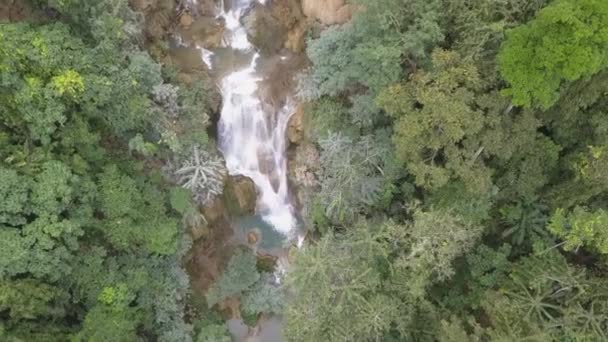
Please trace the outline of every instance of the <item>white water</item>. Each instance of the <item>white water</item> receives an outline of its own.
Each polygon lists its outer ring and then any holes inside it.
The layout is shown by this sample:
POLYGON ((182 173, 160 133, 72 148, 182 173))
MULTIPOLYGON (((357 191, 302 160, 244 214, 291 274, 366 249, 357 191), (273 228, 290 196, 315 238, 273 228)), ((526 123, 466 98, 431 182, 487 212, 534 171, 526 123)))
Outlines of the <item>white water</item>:
MULTIPOLYGON (((286 145, 286 131, 289 118, 295 108, 290 101, 278 111, 265 104, 258 92, 259 84, 263 77, 256 69, 260 56, 248 40, 246 31, 241 22, 241 18, 255 0, 233 0, 230 9, 221 8, 219 16, 225 19, 225 35, 223 39, 223 47, 230 48, 241 54, 249 57, 249 63, 232 71, 220 80, 220 85, 223 101, 219 125, 219 144, 225 158, 228 170, 231 175, 243 175, 252 179, 258 188, 257 213, 278 231, 289 237, 295 237, 296 224, 295 211, 289 199, 287 176, 287 163, 285 155, 286 145)), ((213 52, 200 48, 204 62, 212 69, 213 52)), ((265 5, 266 0, 256 0, 265 5)))

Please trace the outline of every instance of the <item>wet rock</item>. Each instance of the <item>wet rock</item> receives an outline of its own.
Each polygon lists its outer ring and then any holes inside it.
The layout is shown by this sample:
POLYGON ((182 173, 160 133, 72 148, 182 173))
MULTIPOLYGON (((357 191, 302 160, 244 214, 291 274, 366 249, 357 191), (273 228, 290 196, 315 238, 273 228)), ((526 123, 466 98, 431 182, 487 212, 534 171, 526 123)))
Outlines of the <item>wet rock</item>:
POLYGON ((201 225, 197 226, 192 226, 190 229, 191 236, 193 241, 197 241, 202 238, 209 236, 209 227, 206 225, 201 225))
POLYGON ((300 23, 304 18, 301 7, 298 0, 273 0, 271 6, 272 14, 282 25, 288 29, 291 29, 300 23))
POLYGON ((185 25, 181 31, 181 34, 184 40, 192 42, 201 47, 208 49, 212 49, 218 47, 221 43, 224 31, 224 23, 220 20, 213 17, 198 17, 189 25, 185 25))
POLYGON ((193 73, 203 71, 207 71, 207 67, 202 60, 200 51, 198 49, 189 47, 178 47, 171 50, 171 56, 173 63, 179 66, 180 70, 186 73, 193 73))
POLYGON ((141 1, 137 6, 144 9, 140 11, 144 14, 145 18, 144 32, 148 39, 157 40, 161 40, 169 34, 177 18, 175 16, 175 5, 173 1, 167 0, 152 0, 150 1, 141 1))
POLYGON ((177 78, 180 82, 189 86, 192 85, 193 81, 193 77, 191 74, 185 73, 178 73, 177 78))
POLYGON ((317 180, 315 174, 316 170, 318 170, 320 162, 319 159, 319 152, 312 143, 303 143, 296 146, 294 156, 289 161, 288 165, 291 179, 296 185, 310 188, 317 185, 317 180))
POLYGON ((191 26, 194 21, 193 17, 189 14, 187 12, 180 17, 180 25, 185 28, 187 28, 191 26))
POLYGON ((278 173, 276 169, 274 169, 273 172, 272 172, 268 175, 269 181, 272 187, 275 192, 278 192, 280 187, 280 183, 281 181, 278 173))
POLYGON ((129 1, 132 8, 137 11, 143 11, 147 9, 152 4, 152 0, 131 0, 129 1))
POLYGON ((6 21, 17 22, 25 20, 27 18, 31 20, 36 16, 32 8, 30 8, 27 1, 19 0, 0 0, 0 21, 6 21))
POLYGON ((240 299, 236 297, 229 297, 224 300, 218 304, 218 309, 222 316, 228 319, 240 318, 240 299))
POLYGON ((265 76, 263 80, 259 83, 258 93, 265 99, 264 104, 270 106, 267 111, 269 114, 274 115, 283 108, 286 103, 285 100, 293 95, 293 91, 297 88, 297 79, 293 76, 302 70, 307 66, 307 59, 302 55, 286 53, 284 54, 262 59, 257 66, 265 76))
POLYGON ((273 273, 275 269, 277 264, 278 258, 277 256, 269 254, 263 253, 258 253, 257 256, 257 269, 263 272, 273 273))
POLYGON ((305 16, 318 20, 325 25, 342 24, 348 22, 351 18, 354 12, 354 7, 345 0, 302 0, 302 8, 305 16))
POLYGON ((287 35, 287 39, 285 43, 285 48, 295 53, 300 53, 304 51, 305 45, 305 36, 307 29, 306 25, 302 22, 297 25, 288 31, 287 35))
POLYGON ((226 185, 224 192, 225 203, 228 207, 229 212, 237 215, 248 214, 253 214, 255 209, 257 196, 256 188, 254 183, 250 178, 242 176, 230 176, 226 185))
POLYGON ((292 143, 297 144, 303 140, 304 136, 304 108, 301 104, 297 106, 295 113, 291 116, 288 124, 287 133, 288 140, 292 143))
POLYGON ((216 5, 215 0, 199 0, 199 5, 197 9, 199 14, 205 16, 214 16, 218 14, 218 8, 216 5))
POLYGON ((263 54, 270 55, 278 52, 283 46, 287 36, 287 28, 284 26, 273 16, 270 8, 266 6, 256 3, 253 7, 243 19, 243 24, 247 32, 248 38, 253 45, 258 47, 263 54))
POLYGON ((268 175, 272 173, 275 169, 274 157, 272 152, 269 148, 265 148, 261 146, 257 149, 257 155, 259 166, 259 171, 264 174, 268 175))
POLYGON ((226 208, 225 208, 223 199, 218 197, 211 200, 202 210, 203 215, 207 221, 209 225, 213 225, 225 217, 226 213, 226 208))
POLYGON ((254 245, 259 241, 259 237, 258 235, 259 233, 255 230, 251 230, 247 235, 247 240, 249 244, 254 245))

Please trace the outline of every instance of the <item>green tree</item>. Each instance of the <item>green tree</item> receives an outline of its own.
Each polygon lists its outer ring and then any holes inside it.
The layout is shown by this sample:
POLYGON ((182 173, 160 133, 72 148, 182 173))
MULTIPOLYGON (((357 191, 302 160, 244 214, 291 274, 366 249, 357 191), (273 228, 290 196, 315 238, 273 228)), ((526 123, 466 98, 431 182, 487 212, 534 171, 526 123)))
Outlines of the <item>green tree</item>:
POLYGON ((256 257, 250 250, 237 249, 235 253, 231 258, 224 272, 221 277, 209 290, 207 296, 207 302, 210 307, 220 302, 229 297, 238 295, 247 290, 261 278, 256 268, 256 257))
POLYGON ((401 66, 402 57, 407 56, 416 60, 425 59, 429 48, 443 39, 438 23, 440 1, 408 1, 408 7, 399 0, 362 0, 358 2, 367 9, 356 14, 352 22, 339 27, 332 27, 322 32, 319 38, 308 42, 307 54, 314 66, 309 74, 303 78, 300 85, 301 95, 308 99, 315 99, 325 95, 336 95, 362 85, 376 93, 389 84, 398 81, 403 72, 401 66))
POLYGON ((298 296, 288 303, 285 313, 286 321, 285 334, 288 339, 306 341, 367 340, 381 340, 394 332, 396 340, 422 338, 428 328, 438 323, 434 320, 435 309, 425 298, 425 291, 431 284, 448 279, 453 275, 452 261, 467 251, 477 240, 481 232, 480 228, 469 224, 448 212, 415 212, 413 224, 399 225, 389 222, 370 224, 361 223, 340 234, 327 234, 314 245, 301 249, 296 255, 293 268, 287 276, 286 283, 298 296))
POLYGON ((601 0, 560 0, 554 2, 539 12, 536 18, 525 25, 520 26, 507 33, 507 39, 504 43, 498 56, 500 71, 511 87, 503 91, 505 95, 512 96, 514 104, 528 107, 532 106, 546 109, 555 103, 559 96, 561 86, 567 82, 589 77, 606 68, 608 64, 608 29, 608 4, 601 0))
POLYGON ((138 134, 155 135, 153 118, 159 115, 151 98, 153 87, 161 83, 160 68, 127 37, 130 23, 116 18, 133 12, 112 12, 116 9, 125 9, 126 0, 80 4, 73 2, 52 3, 71 24, 0 24, 0 175, 3 179, 0 189, 0 282, 5 296, 0 299, 0 311, 7 315, 0 329, 0 339, 10 341, 66 341, 70 333, 75 340, 136 340, 144 336, 163 341, 189 341, 193 330, 184 321, 184 304, 189 284, 178 260, 189 246, 186 239, 182 242, 179 218, 173 216, 168 205, 165 182, 144 164, 152 160, 133 161, 125 143, 138 134))
POLYGON ((67 296, 61 289, 47 284, 41 283, 33 279, 24 279, 15 281, 2 281, 0 284, 1 293, 0 298, 0 311, 6 312, 9 318, 8 322, 14 324, 21 320, 40 320, 57 318, 63 316, 65 313, 63 305, 67 296))
POLYGON ((135 180, 123 174, 115 167, 107 167, 100 180, 100 191, 101 209, 106 217, 103 232, 116 248, 125 249, 131 248, 135 245, 143 245, 150 253, 169 254, 175 253, 177 246, 178 221, 167 216, 162 194, 148 184, 138 186, 135 180))
POLYGON ((279 284, 275 284, 274 282, 273 276, 269 274, 265 274, 254 284, 250 290, 246 292, 241 301, 242 311, 247 315, 257 315, 261 313, 275 314, 277 315, 281 314, 286 302, 286 294, 283 287, 279 284))
POLYGON ((222 324, 213 324, 211 325, 205 325, 201 327, 196 338, 196 342, 231 342, 232 340, 226 326, 222 324))
POLYGON ((105 287, 99 296, 99 304, 87 313, 84 321, 82 330, 74 337, 74 341, 90 341, 98 342, 111 340, 114 341, 132 341, 137 339, 137 329, 142 317, 140 312, 135 308, 129 306, 130 302, 134 299, 126 285, 123 284, 116 287, 105 287))
POLYGON ((500 289, 489 291, 483 305, 485 311, 493 327, 487 330, 491 339, 500 340, 527 339, 532 340, 604 340, 606 336, 604 327, 607 322, 607 307, 603 304, 608 293, 605 284, 599 279, 586 273, 580 268, 568 265, 564 257, 553 249, 541 253, 537 249, 535 254, 525 258, 515 264, 509 275, 508 280, 500 284, 500 289))
POLYGON ((357 215, 366 208, 378 203, 383 197, 384 191, 391 192, 386 183, 391 181, 390 169, 392 165, 392 149, 386 136, 382 139, 381 134, 362 136, 356 140, 338 133, 331 133, 325 138, 320 139, 319 143, 321 150, 319 177, 320 190, 314 198, 323 209, 324 215, 336 224, 353 222, 357 215))
POLYGON ((575 207, 570 213, 562 209, 558 209, 551 218, 551 221, 548 228, 555 235, 565 241, 564 249, 569 250, 575 250, 581 247, 585 247, 602 254, 608 254, 608 232, 605 230, 608 225, 608 212, 602 209, 594 211, 580 207, 575 207))
POLYGON ((478 73, 473 64, 462 62, 458 53, 440 50, 433 52, 433 70, 429 72, 420 71, 412 76, 409 82, 402 85, 394 85, 382 93, 378 99, 379 105, 395 118, 395 132, 393 136, 397 157, 406 164, 408 171, 416 177, 416 184, 429 189, 436 189, 448 183, 451 179, 458 178, 466 183, 468 189, 480 192, 487 191, 491 183, 491 170, 486 168, 480 155, 484 149, 475 138, 483 129, 485 119, 483 111, 477 108, 475 93, 480 90, 480 81, 478 73))

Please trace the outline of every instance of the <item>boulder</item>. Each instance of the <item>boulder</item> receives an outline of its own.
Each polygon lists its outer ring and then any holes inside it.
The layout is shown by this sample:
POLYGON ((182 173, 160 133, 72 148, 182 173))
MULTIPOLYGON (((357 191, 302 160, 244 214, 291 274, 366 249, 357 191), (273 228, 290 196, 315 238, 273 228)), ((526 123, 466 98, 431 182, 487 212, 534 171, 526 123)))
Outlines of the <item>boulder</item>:
POLYGON ((260 271, 265 272, 272 273, 275 269, 277 264, 278 258, 277 256, 265 253, 257 253, 257 266, 260 271))
POLYGON ((307 26, 302 22, 295 26, 287 32, 287 38, 285 44, 285 48, 295 53, 300 53, 304 51, 305 45, 305 35, 307 30, 307 26))
POLYGON ((319 152, 313 144, 308 142, 297 145, 293 154, 289 160, 288 165, 290 178, 297 186, 301 186, 311 188, 317 185, 317 180, 315 174, 320 165, 319 156, 319 152))
POLYGON ((131 6, 135 11, 139 11, 142 12, 152 5, 152 0, 130 0, 129 2, 131 6))
POLYGON ((259 241, 258 231, 256 230, 251 230, 247 235, 247 240, 249 244, 254 245, 259 241))
POLYGON ((216 48, 220 45, 224 34, 224 22, 213 17, 203 17, 205 16, 196 18, 190 25, 182 25, 181 34, 185 40, 193 42, 198 46, 208 49, 216 48))
POLYGON ((286 27, 287 29, 291 29, 300 23, 304 18, 301 7, 298 0, 274 0, 271 2, 272 10, 272 15, 280 22, 282 26, 286 27))
POLYGON ((17 22, 25 20, 26 18, 30 19, 35 19, 36 15, 33 10, 28 4, 28 1, 20 0, 0 0, 0 22, 7 21, 13 22, 17 22))
POLYGON ((172 62, 179 67, 180 70, 185 73, 190 73, 203 72, 207 71, 207 67, 201 57, 201 52, 197 49, 193 47, 185 47, 181 46, 173 49, 170 52, 172 62))
POLYGON ((227 182, 224 192, 224 199, 230 213, 238 215, 249 214, 253 214, 255 210, 256 204, 257 194, 255 185, 250 178, 243 176, 230 176, 227 182))
POLYGON ((202 212, 209 225, 213 225, 225 217, 226 210, 224 204, 223 200, 218 197, 213 199, 203 207, 202 212))
POLYGON ((310 18, 318 20, 325 25, 342 24, 348 22, 351 18, 354 12, 354 8, 352 4, 347 4, 345 0, 302 0, 302 8, 304 15, 310 18))
POLYGON ((208 226, 203 224, 204 225, 192 226, 191 225, 190 231, 192 238, 193 241, 197 241, 202 238, 205 237, 209 236, 210 231, 208 226))
POLYGON ((180 18, 180 24, 182 27, 187 28, 191 26, 194 20, 192 16, 188 13, 184 13, 180 18))
POLYGON ((216 5, 215 0, 199 0, 198 3, 198 10, 200 15, 207 16, 211 16, 209 17, 216 16, 218 13, 218 8, 216 5))
POLYGON ((242 20, 248 36, 249 41, 255 46, 257 46, 263 54, 268 55, 277 53, 283 46, 287 36, 287 28, 284 26, 273 16, 270 8, 266 6, 256 3, 242 20))
POLYGON ((287 132, 287 136, 289 141, 294 144, 301 142, 304 137, 304 107, 301 103, 300 105, 298 105, 294 114, 290 118, 288 123, 287 132))

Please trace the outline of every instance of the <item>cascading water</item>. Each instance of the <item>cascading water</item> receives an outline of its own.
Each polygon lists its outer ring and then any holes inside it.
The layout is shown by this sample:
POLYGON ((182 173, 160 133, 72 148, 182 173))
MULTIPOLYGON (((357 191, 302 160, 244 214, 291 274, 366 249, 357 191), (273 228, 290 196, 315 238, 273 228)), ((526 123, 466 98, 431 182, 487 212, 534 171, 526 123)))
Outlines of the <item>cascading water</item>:
MULTIPOLYGON (((251 245, 247 234, 254 231, 261 234, 254 248, 277 257, 273 283, 280 283, 289 266, 288 245, 296 241, 298 248, 303 244, 303 237, 298 230, 295 208, 291 204, 287 178, 286 135, 289 119, 295 108, 290 92, 290 86, 284 86, 283 82, 274 82, 277 76, 289 78, 290 73, 283 73, 283 69, 288 71, 295 70, 289 55, 261 55, 248 39, 248 31, 244 24, 245 18, 261 6, 270 6, 270 0, 219 0, 217 20, 223 22, 223 36, 219 47, 208 50, 196 45, 203 59, 218 82, 223 101, 218 126, 218 137, 219 147, 225 158, 230 175, 241 175, 251 178, 257 187, 258 197, 255 217, 237 218, 243 221, 233 222, 234 234, 243 233, 232 241, 251 245)), ((280 316, 272 316, 259 321, 255 328, 250 329, 239 319, 228 320, 228 327, 235 341, 254 341, 277 342, 282 341, 280 316)), ((188 0, 191 9, 199 6, 196 0, 188 0)))
MULTIPOLYGON (((255 52, 255 47, 249 42, 246 29, 242 23, 242 18, 255 2, 265 5, 267 1, 257 0, 232 0, 227 9, 222 1, 219 17, 224 19, 225 29, 221 47, 231 49, 233 53, 242 57, 245 61, 242 66, 236 65, 219 81, 223 102, 219 124, 219 145, 226 161, 228 170, 231 175, 243 175, 252 179, 258 190, 257 213, 277 231, 290 238, 295 238, 297 222, 294 208, 290 202, 287 179, 286 142, 286 131, 290 115, 294 109, 292 101, 287 99, 282 107, 277 110, 265 103, 259 91, 259 84, 264 78, 257 68, 261 58, 259 53, 255 52)), ((201 48, 203 59, 211 68, 214 60, 213 52, 201 48)))

